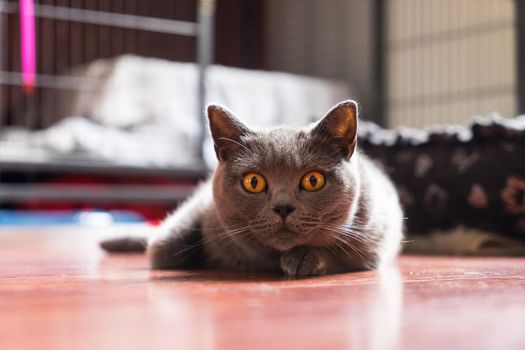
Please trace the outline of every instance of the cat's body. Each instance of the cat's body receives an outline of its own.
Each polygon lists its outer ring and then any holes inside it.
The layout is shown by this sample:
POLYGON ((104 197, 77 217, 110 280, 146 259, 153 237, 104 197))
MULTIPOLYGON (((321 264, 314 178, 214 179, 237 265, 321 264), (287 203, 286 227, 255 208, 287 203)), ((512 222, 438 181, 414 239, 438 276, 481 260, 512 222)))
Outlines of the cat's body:
MULTIPOLYGON (((247 128, 222 107, 210 106, 208 113, 219 164, 209 181, 201 185, 194 195, 166 220, 148 240, 147 251, 152 268, 219 268, 258 271, 282 271, 287 275, 316 275, 379 267, 393 258, 399 250, 402 233, 402 213, 396 191, 390 181, 378 167, 356 150, 357 107, 354 102, 348 101, 335 106, 318 125, 300 129, 279 128, 256 131, 247 128)), ((121 238, 103 242, 102 246, 108 250, 141 250, 141 239, 121 238)))

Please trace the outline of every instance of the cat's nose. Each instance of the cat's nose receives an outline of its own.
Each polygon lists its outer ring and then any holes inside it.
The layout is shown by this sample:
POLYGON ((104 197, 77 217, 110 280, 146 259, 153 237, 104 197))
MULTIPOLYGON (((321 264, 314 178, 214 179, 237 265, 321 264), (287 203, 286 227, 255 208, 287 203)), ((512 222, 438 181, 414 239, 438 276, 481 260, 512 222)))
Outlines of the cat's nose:
POLYGON ((293 206, 289 205, 277 205, 273 207, 273 211, 277 214, 281 216, 283 220, 286 219, 287 216, 292 213, 295 209, 293 206))

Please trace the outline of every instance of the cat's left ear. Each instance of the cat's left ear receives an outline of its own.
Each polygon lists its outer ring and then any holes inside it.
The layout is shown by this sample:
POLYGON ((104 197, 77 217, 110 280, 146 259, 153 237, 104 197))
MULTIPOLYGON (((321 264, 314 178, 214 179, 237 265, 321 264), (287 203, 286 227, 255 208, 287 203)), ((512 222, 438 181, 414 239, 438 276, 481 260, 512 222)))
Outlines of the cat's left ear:
POLYGON ((242 146, 242 136, 250 134, 251 132, 248 127, 247 127, 236 118, 234 116, 228 109, 218 105, 210 105, 207 109, 211 134, 214 141, 214 146, 217 157, 221 162, 227 160, 232 153, 237 151, 242 146))
POLYGON ((336 148, 345 159, 349 159, 352 155, 355 149, 357 142, 358 107, 356 102, 352 100, 348 100, 340 103, 333 107, 318 124, 313 130, 312 133, 321 137, 336 148))

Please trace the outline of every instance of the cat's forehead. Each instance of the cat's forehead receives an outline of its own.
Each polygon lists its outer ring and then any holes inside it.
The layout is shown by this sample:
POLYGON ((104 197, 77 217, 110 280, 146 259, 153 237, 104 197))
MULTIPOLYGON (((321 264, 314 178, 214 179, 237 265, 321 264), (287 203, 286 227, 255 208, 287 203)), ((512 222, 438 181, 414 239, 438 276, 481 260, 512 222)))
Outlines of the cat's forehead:
POLYGON ((280 170, 296 170, 300 171, 309 168, 319 166, 327 166, 331 165, 331 161, 325 156, 306 129, 295 129, 282 127, 272 129, 260 130, 250 135, 243 139, 243 143, 246 147, 240 153, 236 155, 234 164, 239 167, 255 169, 280 170))
POLYGON ((267 150, 271 150, 275 153, 283 152, 282 153, 302 153, 308 145, 310 140, 309 134, 302 129, 295 129, 287 127, 277 127, 275 128, 261 130, 257 132, 249 139, 247 141, 267 150))

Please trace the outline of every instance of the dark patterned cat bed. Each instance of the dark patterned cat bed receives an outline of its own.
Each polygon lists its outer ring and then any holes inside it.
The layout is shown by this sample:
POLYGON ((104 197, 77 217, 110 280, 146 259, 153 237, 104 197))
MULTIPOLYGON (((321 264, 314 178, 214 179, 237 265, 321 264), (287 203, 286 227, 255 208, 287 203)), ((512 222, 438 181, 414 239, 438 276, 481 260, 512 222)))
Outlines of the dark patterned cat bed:
POLYGON ((479 228, 500 233, 508 237, 525 241, 525 116, 509 119, 494 116, 474 120, 470 128, 460 127, 447 127, 424 130, 404 129, 394 131, 384 129, 374 124, 365 122, 360 124, 360 145, 369 156, 380 161, 395 183, 398 188, 405 211, 407 229, 409 233, 423 233, 438 229, 447 229, 460 225, 479 228))

